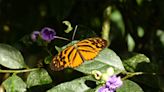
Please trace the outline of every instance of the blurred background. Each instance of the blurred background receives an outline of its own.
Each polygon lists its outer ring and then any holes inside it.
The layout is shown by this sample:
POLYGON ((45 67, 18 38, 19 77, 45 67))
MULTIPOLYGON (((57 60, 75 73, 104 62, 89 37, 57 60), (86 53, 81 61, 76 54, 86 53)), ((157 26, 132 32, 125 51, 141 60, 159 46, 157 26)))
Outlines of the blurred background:
MULTIPOLYGON (((43 60, 46 55, 49 55, 44 50, 42 51, 39 46, 33 43, 30 38, 30 35, 33 31, 40 30, 44 27, 50 27, 56 30, 57 35, 71 39, 72 34, 66 34, 64 31, 67 27, 61 22, 66 20, 71 22, 72 26, 79 25, 78 29, 82 31, 77 32, 75 39, 79 39, 89 37, 93 35, 101 36, 103 26, 105 22, 109 23, 110 34, 108 35, 110 40, 110 44, 109 48, 115 51, 121 58, 123 60, 130 55, 134 53, 142 53, 146 55, 150 59, 151 63, 148 67, 144 67, 142 71, 151 72, 149 73, 155 72, 158 74, 155 76, 147 76, 144 82, 139 82, 139 83, 145 92, 160 92, 164 91, 164 81, 163 77, 164 71, 164 25, 164 0, 0 0, 0 43, 4 43, 9 44, 15 47, 21 51, 24 57, 27 64, 34 67, 34 64, 29 61, 43 60), (87 37, 81 37, 85 35, 87 37)), ((50 46, 51 50, 56 48, 50 46)), ((52 50, 52 53, 57 53, 52 50)))

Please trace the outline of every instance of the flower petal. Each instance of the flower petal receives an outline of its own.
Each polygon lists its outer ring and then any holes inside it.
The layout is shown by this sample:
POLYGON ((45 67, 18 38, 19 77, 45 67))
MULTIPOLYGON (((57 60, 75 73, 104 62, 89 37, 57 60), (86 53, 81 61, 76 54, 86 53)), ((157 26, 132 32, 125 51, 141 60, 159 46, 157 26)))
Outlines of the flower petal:
POLYGON ((111 90, 116 90, 116 88, 120 87, 123 83, 120 77, 118 77, 115 75, 112 76, 111 75, 106 83, 106 87, 110 88, 108 89, 111 90))
POLYGON ((56 37, 54 37, 56 34, 56 32, 54 31, 55 30, 48 27, 44 27, 41 31, 41 35, 42 39, 46 41, 50 41, 54 39, 56 37))
POLYGON ((109 89, 104 86, 102 87, 97 91, 100 92, 110 92, 107 90, 109 89))
POLYGON ((31 38, 33 41, 37 41, 36 40, 40 33, 39 31, 33 31, 33 33, 31 34, 31 38))

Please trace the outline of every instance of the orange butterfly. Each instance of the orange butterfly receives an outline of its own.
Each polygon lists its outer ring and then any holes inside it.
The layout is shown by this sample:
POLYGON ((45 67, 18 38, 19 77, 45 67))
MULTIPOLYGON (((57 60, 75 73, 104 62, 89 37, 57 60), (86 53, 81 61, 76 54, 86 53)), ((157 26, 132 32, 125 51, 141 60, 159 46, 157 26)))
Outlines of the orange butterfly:
POLYGON ((90 60, 96 57, 102 49, 106 47, 107 43, 107 41, 101 38, 97 37, 93 38, 89 38, 82 40, 78 42, 73 45, 67 47, 56 55, 57 56, 54 56, 50 65, 52 70, 56 71, 63 70, 63 69, 68 67, 73 68, 78 66, 81 65, 84 61, 89 60, 90 60))

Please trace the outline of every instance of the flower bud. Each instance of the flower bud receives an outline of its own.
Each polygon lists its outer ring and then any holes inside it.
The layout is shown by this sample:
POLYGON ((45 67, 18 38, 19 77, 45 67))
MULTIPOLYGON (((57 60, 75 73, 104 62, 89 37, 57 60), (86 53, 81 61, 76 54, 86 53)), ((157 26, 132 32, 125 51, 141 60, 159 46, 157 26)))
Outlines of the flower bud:
POLYGON ((107 81, 109 77, 110 76, 106 73, 103 73, 102 75, 102 79, 103 81, 107 81))
POLYGON ((93 70, 91 74, 93 74, 95 78, 95 79, 100 80, 102 76, 102 73, 100 72, 101 71, 93 70))
POLYGON ((107 72, 108 76, 112 76, 114 73, 114 69, 111 67, 107 69, 107 72))

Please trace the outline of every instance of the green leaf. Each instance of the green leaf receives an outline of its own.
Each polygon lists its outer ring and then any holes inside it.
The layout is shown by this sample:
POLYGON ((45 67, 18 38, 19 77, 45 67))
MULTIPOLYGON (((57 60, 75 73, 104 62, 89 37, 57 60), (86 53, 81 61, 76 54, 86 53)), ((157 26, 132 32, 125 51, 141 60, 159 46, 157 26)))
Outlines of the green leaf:
POLYGON ((103 85, 100 85, 95 88, 91 89, 90 89, 84 92, 98 92, 99 90, 102 86, 103 85))
POLYGON ((123 85, 119 88, 118 88, 116 92, 144 92, 140 86, 134 82, 129 80, 125 80, 124 82, 123 80, 123 85))
POLYGON ((24 62, 24 59, 22 55, 18 50, 11 46, 6 44, 0 44, 0 64, 8 68, 12 69, 16 69, 25 68, 26 66, 24 62))
POLYGON ((124 60, 124 62, 123 63, 126 69, 127 70, 133 72, 134 72, 136 68, 137 68, 139 64, 144 63, 149 63, 150 61, 148 57, 143 54, 135 54, 129 57, 127 58, 129 59, 124 60))
POLYGON ((52 56, 50 56, 52 55, 48 56, 44 59, 44 63, 46 64, 50 64, 52 60, 52 56))
POLYGON ((6 92, 26 92, 26 85, 22 79, 18 76, 14 74, 12 76, 5 80, 2 84, 6 90, 6 92))
POLYGON ((39 85, 48 84, 52 82, 52 80, 48 73, 45 69, 41 69, 39 70, 30 72, 30 73, 27 78, 27 83, 26 81, 28 88, 34 86, 39 85))
POLYGON ((73 27, 72 27, 70 22, 68 21, 63 21, 62 23, 66 25, 67 27, 67 29, 63 31, 65 31, 65 33, 68 33, 72 31, 73 29, 73 27))
POLYGON ((142 38, 144 35, 144 29, 143 28, 139 26, 137 29, 137 33, 140 38, 142 38))
POLYGON ((58 85, 47 91, 48 92, 85 92, 85 91, 90 89, 90 87, 89 87, 85 84, 86 80, 92 80, 93 77, 89 76, 85 76, 87 77, 81 77, 83 78, 76 79, 72 81, 63 83, 58 85))
POLYGON ((85 61, 83 64, 76 68, 76 70, 77 70, 84 73, 89 73, 94 70, 98 70, 102 72, 106 71, 107 68, 112 67, 116 70, 115 73, 121 73, 119 72, 124 71, 124 67, 121 60, 120 59, 116 54, 115 52, 107 48, 105 48, 105 49, 101 51, 97 57, 93 60, 89 61, 85 61))
MULTIPOLYGON (((112 22, 114 22, 121 32, 123 36, 125 33, 125 26, 122 15, 120 11, 116 9, 112 9, 111 18, 110 18, 112 22)), ((117 33, 118 33, 118 32, 117 31, 117 33)))
POLYGON ((126 40, 127 38, 127 41, 128 51, 132 52, 135 47, 135 42, 133 38, 130 34, 128 34, 126 40))
POLYGON ((55 46, 55 48, 58 52, 62 51, 62 48, 61 48, 57 46, 55 46))
POLYGON ((136 0, 136 1, 138 5, 142 5, 143 1, 144 0, 136 0))
POLYGON ((157 33, 156 34, 159 38, 163 46, 164 46, 164 31, 162 30, 157 30, 157 33))

